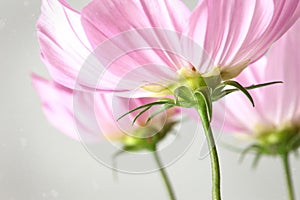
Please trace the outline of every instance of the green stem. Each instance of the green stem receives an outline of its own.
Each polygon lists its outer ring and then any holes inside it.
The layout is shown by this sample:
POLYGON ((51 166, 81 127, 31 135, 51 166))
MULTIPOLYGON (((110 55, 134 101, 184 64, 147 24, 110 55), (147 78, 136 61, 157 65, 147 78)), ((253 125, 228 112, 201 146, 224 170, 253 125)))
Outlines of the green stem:
POLYGON ((221 185, 220 187, 221 181, 220 168, 218 154, 214 139, 212 130, 211 129, 210 122, 205 109, 202 109, 198 108, 198 112, 202 121, 203 127, 205 132, 206 138, 210 152, 211 165, 212 171, 212 200, 221 200, 221 185))
POLYGON ((163 179, 169 195, 170 200, 176 200, 176 198, 172 188, 171 183, 166 172, 165 171, 162 165, 162 163, 156 150, 154 150, 153 153, 155 160, 159 168, 160 172, 160 173, 163 179))
POLYGON ((282 154, 281 156, 283 163, 285 173, 287 188, 289 196, 289 200, 295 200, 295 196, 293 187, 293 183, 290 169, 289 157, 288 153, 284 153, 286 154, 282 154))

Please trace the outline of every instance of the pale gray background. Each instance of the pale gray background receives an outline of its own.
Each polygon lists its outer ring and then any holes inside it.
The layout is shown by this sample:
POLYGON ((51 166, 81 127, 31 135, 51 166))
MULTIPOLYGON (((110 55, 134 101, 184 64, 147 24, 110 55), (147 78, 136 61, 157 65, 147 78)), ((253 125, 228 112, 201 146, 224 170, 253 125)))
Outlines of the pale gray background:
MULTIPOLYGON (((138 175, 119 174, 118 181, 113 180, 112 171, 97 162, 88 154, 80 143, 71 140, 49 125, 42 114, 39 98, 31 86, 30 73, 35 72, 48 78, 48 74, 40 58, 35 29, 35 24, 40 11, 40 0, 34 0, 0 0, 0 87, 1 91, 0 106, 0 200, 32 200, 49 199, 72 200, 114 200, 125 199, 140 200, 167 199, 166 193, 160 177, 158 173, 138 175)), ((251 170, 250 164, 253 157, 248 157, 244 163, 238 164, 238 154, 231 152, 224 148, 220 148, 223 177, 222 189, 224 200, 285 200, 286 193, 280 160, 272 158, 264 158, 256 170, 251 170)), ((210 191, 210 177, 209 160, 198 160, 199 144, 194 143, 189 151, 176 163, 167 169, 176 190, 178 199, 189 200, 209 199, 210 191)), ((300 161, 293 159, 293 173, 298 197, 300 198, 300 161)), ((82 7, 88 0, 70 0, 71 4, 78 8, 82 7)), ((191 8, 197 2, 185 0, 191 8)), ((224 140, 229 137, 223 135, 224 140)))

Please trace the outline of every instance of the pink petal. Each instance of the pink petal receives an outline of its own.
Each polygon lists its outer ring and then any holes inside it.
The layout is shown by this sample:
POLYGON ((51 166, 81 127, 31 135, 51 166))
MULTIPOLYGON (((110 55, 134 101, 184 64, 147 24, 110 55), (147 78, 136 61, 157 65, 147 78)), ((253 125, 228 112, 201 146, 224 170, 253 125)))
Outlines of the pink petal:
POLYGON ((36 75, 32 75, 33 85, 39 94, 43 106, 43 110, 49 122, 55 127, 73 139, 94 142, 98 141, 99 139, 103 139, 103 135, 100 133, 116 136, 120 134, 120 130, 118 130, 112 117, 110 107, 107 107, 106 101, 111 101, 111 97, 107 96, 99 95, 95 101, 94 98, 90 93, 79 92, 74 94, 73 90, 69 89, 54 82, 43 79, 36 75), (93 102, 97 102, 94 110, 93 102), (97 123, 100 118, 101 124, 97 123))
POLYGON ((273 101, 265 102, 264 106, 268 113, 272 112, 273 116, 269 116, 272 120, 274 124, 277 124, 291 120, 298 120, 300 116, 300 92, 298 88, 299 87, 300 65, 299 49, 300 41, 299 35, 300 27, 300 22, 298 21, 284 37, 274 44, 268 53, 268 64, 267 68, 266 79, 281 80, 284 82, 282 85, 275 90, 266 90, 264 96, 269 99, 273 99, 273 101))
MULTIPOLYGON (((128 95, 124 96, 134 97, 132 96, 139 97, 139 95, 132 95, 135 94, 140 94, 141 97, 147 95, 142 93, 141 91, 136 91, 143 85, 156 83, 157 84, 167 85, 177 80, 177 76, 176 69, 170 67, 163 62, 158 59, 151 62, 151 61, 141 58, 135 60, 131 58, 132 53, 129 53, 120 57, 108 66, 105 72, 104 72, 99 80, 97 88, 101 88, 105 89, 105 87, 111 87, 115 90, 120 91, 128 91, 128 95)), ((140 53, 146 54, 150 54, 154 51, 148 50, 140 53)))
MULTIPOLYGON (((218 120, 224 120, 224 124, 223 131, 230 131, 247 133, 251 133, 255 125, 259 123, 269 123, 268 119, 266 119, 260 114, 264 112, 263 104, 262 106, 260 101, 264 100, 263 93, 266 88, 262 88, 249 91, 255 102, 255 106, 254 108, 246 96, 240 92, 237 92, 227 95, 223 101, 221 102, 226 109, 225 120, 223 119, 224 113, 216 113, 214 117, 218 120)), ((249 86, 254 84, 258 84, 267 82, 268 80, 265 79, 265 73, 267 65, 267 62, 265 58, 263 58, 258 61, 247 68, 237 77, 237 81, 244 86, 249 86)), ((276 88, 278 85, 274 85, 268 87, 272 87, 276 88)))
POLYGON ((186 6, 180 0, 166 0, 162 1, 152 0, 94 0, 84 8, 82 12, 82 21, 86 32, 93 46, 96 47, 103 41, 116 35, 127 31, 146 28, 161 28, 181 32, 184 24, 189 16, 190 12, 186 6))
MULTIPOLYGON (((112 0, 99 1, 95 0, 82 10, 82 22, 91 43, 94 48, 94 52, 101 66, 98 74, 101 74, 101 84, 98 84, 97 88, 103 90, 117 89, 119 82, 125 80, 132 83, 123 88, 127 90, 131 90, 147 83, 156 82, 151 79, 145 78, 141 80, 144 74, 140 74, 136 71, 145 71, 143 65, 152 65, 161 66, 175 72, 179 68, 183 66, 189 66, 188 62, 180 57, 181 47, 181 35, 176 32, 181 32, 190 12, 181 1, 161 1, 149 0, 145 1, 125 0, 112 0), (136 77, 131 77, 127 80, 128 73, 135 74, 136 77)), ((145 73, 150 74, 159 81, 158 77, 162 77, 162 79, 170 79, 170 75, 166 74, 164 69, 160 70, 157 66, 145 73)), ((91 71, 87 68, 86 71, 91 71)))
POLYGON ((187 29, 187 34, 191 37, 205 49, 215 62, 215 65, 218 65, 222 68, 229 68, 245 62, 249 60, 253 62, 263 56, 273 42, 280 38, 293 24, 298 18, 300 14, 300 4, 298 0, 284 0, 280 1, 274 0, 257 0, 253 1, 227 0, 201 0, 189 19, 189 25, 187 29))
POLYGON ((63 85, 70 88, 74 88, 75 82, 80 69, 85 62, 90 53, 91 48, 80 21, 80 13, 74 10, 63 0, 43 0, 41 10, 42 12, 37 24, 37 33, 40 45, 42 58, 54 80, 63 85))

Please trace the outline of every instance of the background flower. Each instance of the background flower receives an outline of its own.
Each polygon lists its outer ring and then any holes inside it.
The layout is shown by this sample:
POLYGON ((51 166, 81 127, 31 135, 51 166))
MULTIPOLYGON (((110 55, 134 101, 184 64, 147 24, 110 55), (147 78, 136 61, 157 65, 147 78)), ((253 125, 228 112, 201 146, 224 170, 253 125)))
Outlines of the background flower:
MULTIPOLYGON (((139 112, 134 112, 118 121, 116 120, 129 110, 148 103, 155 100, 151 99, 130 99, 115 97, 111 93, 105 94, 75 91, 60 85, 53 81, 49 81, 33 74, 32 76, 33 84, 41 99, 43 110, 49 122, 55 127, 70 137, 77 140, 85 142, 100 142, 106 139, 123 141, 124 137, 134 135, 134 132, 140 129, 144 129, 148 133, 149 137, 154 136, 156 132, 151 133, 151 129, 156 128, 158 130, 162 129, 164 125, 171 121, 172 117, 180 113, 175 109, 171 109, 166 112, 159 115, 148 123, 146 125, 146 121, 150 114, 154 112, 154 108, 149 110, 139 117, 134 125, 131 124, 134 118, 139 112)), ((146 136, 140 136, 136 135, 135 137, 145 138, 146 136)))
POLYGON ((246 135, 255 139, 255 137, 265 130, 272 129, 280 129, 287 125, 299 126, 300 114, 300 95, 298 87, 299 83, 298 79, 300 74, 300 59, 298 53, 298 47, 300 44, 300 38, 297 36, 300 29, 300 24, 298 21, 293 28, 281 39, 275 43, 265 57, 252 65, 235 79, 245 86, 248 86, 257 83, 262 83, 272 81, 283 81, 283 84, 279 84, 265 87, 263 88, 252 90, 251 93, 255 101, 255 107, 252 107, 242 95, 238 93, 233 94, 226 97, 227 114, 224 129, 226 131, 234 132, 246 135))

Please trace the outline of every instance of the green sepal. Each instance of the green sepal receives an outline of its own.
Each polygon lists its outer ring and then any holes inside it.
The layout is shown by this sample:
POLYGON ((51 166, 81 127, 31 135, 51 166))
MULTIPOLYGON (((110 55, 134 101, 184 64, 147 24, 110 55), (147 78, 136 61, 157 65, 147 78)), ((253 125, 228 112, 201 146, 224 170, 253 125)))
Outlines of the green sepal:
MULTIPOLYGON (((219 100, 220 99, 233 92, 234 91, 229 92, 231 91, 226 90, 224 91, 223 91, 220 93, 213 93, 212 97, 212 101, 214 101, 214 102, 219 100)), ((235 91, 237 91, 236 89, 235 91)))
POLYGON ((127 112, 118 118, 117 121, 118 121, 123 118, 129 114, 130 114, 138 110, 143 109, 150 109, 152 106, 165 104, 168 103, 173 103, 173 100, 172 99, 164 98, 165 99, 161 99, 151 103, 140 106, 127 112))
MULTIPOLYGON (((159 144, 160 140, 161 142, 166 136, 168 134, 172 131, 173 127, 179 122, 176 121, 173 121, 166 123, 162 129, 160 131, 150 138, 140 138, 133 136, 124 136, 128 138, 135 141, 133 142, 128 143, 130 144, 123 143, 122 149, 113 154, 112 159, 112 164, 114 169, 118 168, 117 167, 117 161, 116 161, 118 157, 126 153, 131 152, 148 151, 152 152, 156 151, 158 143, 159 144)), ((117 180, 117 170, 114 170, 114 176, 117 180)), ((141 136, 139 131, 137 136, 141 136)))
POLYGON ((298 158, 299 158, 299 150, 297 149, 295 149, 294 152, 295 157, 298 158))
MULTIPOLYGON (((226 85, 222 84, 219 85, 219 86, 214 89, 212 96, 212 100, 215 101, 216 101, 224 97, 225 96, 234 92, 241 91, 238 89, 230 89, 224 90, 224 89, 226 85)), ((283 83, 282 81, 272 81, 274 82, 269 82, 261 84, 253 85, 245 87, 243 87, 247 90, 251 90, 255 89, 272 85, 276 84, 283 83)))
POLYGON ((256 152, 258 146, 254 144, 252 145, 251 145, 246 148, 241 152, 239 160, 241 162, 243 162, 244 158, 245 158, 245 156, 253 150, 253 152, 256 152))
POLYGON ((257 168, 258 165, 261 157, 263 155, 260 153, 256 153, 256 154, 253 161, 252 166, 253 169, 257 168))
POLYGON ((147 123, 151 120, 156 116, 165 111, 166 110, 167 110, 175 106, 174 104, 165 104, 163 105, 152 113, 151 114, 147 119, 146 122, 147 123))
MULTIPOLYGON (((251 90, 264 87, 276 84, 284 83, 281 81, 272 81, 274 82, 269 82, 261 84, 253 85, 245 87, 246 90, 251 90)), ((228 89, 230 90, 226 90, 231 93, 231 92, 235 92, 240 90, 238 89, 228 89)))
POLYGON ((173 128, 177 123, 177 121, 173 121, 166 123, 161 130, 156 133, 155 135, 147 136, 148 132, 143 129, 142 131, 138 131, 132 136, 128 136, 126 135, 121 142, 122 146, 122 150, 118 152, 114 155, 114 158, 126 152, 136 152, 145 150, 150 151, 154 151, 159 142, 163 140, 166 136, 167 134, 171 132, 173 128))
POLYGON ((300 134, 298 134, 298 135, 291 139, 291 142, 287 145, 289 145, 288 148, 294 150, 298 150, 296 149, 300 147, 300 134))
POLYGON ((212 100, 215 101, 219 100, 220 99, 224 96, 225 96, 223 90, 225 87, 225 85, 223 84, 218 85, 213 91, 212 94, 212 100))
POLYGON ((260 148, 262 147, 256 144, 252 144, 254 145, 251 145, 241 152, 241 155, 239 160, 241 161, 239 162, 242 162, 247 154, 251 152, 255 153, 255 155, 254 159, 252 163, 252 168, 256 168, 258 165, 260 159, 263 154, 264 151, 262 150, 264 149, 260 148))
POLYGON ((194 107, 197 103, 197 102, 192 91, 187 87, 186 86, 182 86, 177 88, 176 88, 174 92, 175 102, 176 105, 180 107, 190 108, 194 107))
POLYGON ((150 109, 151 109, 151 106, 147 107, 135 116, 134 120, 132 121, 132 125, 134 125, 137 119, 143 114, 150 109))
POLYGON ((201 116, 202 119, 204 119, 203 117, 207 118, 210 123, 212 119, 212 101, 210 97, 210 91, 209 93, 208 89, 203 89, 195 92, 195 96, 197 99, 198 105, 201 110, 205 111, 206 115, 207 116, 201 116))
POLYGON ((246 87, 244 87, 248 90, 256 89, 259 88, 268 86, 276 84, 281 84, 284 82, 280 81, 272 81, 274 82, 269 82, 261 84, 253 85, 246 87))
POLYGON ((295 134, 286 138, 283 138, 275 143, 265 143, 265 142, 253 144, 248 147, 244 150, 242 151, 240 160, 241 162, 248 153, 253 153, 255 154, 255 158, 252 165, 255 168, 259 160, 263 155, 272 156, 279 156, 286 155, 292 152, 297 153, 300 146, 300 135, 298 131, 296 130, 295 134))
MULTIPOLYGON (((232 86, 239 90, 239 91, 243 92, 250 101, 253 106, 254 108, 255 106, 254 101, 252 97, 249 92, 248 92, 246 88, 245 88, 240 84, 238 82, 231 80, 229 80, 222 83, 225 85, 227 85, 232 86)), ((228 90, 227 93, 228 95, 228 90)), ((225 91, 226 93, 226 90, 225 91)))

